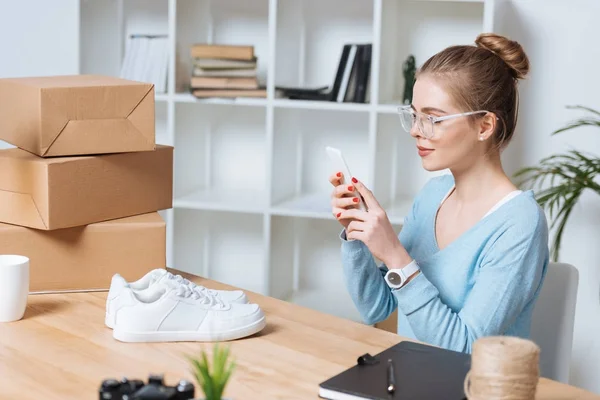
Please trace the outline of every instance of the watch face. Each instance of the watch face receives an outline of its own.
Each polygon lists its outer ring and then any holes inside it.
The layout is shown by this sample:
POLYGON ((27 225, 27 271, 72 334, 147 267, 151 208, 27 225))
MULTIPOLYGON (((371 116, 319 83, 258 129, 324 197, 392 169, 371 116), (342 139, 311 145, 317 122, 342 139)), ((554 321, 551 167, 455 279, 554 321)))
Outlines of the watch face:
POLYGON ((388 275, 388 279, 392 285, 400 285, 401 283, 401 277, 398 273, 394 272, 392 272, 388 275))

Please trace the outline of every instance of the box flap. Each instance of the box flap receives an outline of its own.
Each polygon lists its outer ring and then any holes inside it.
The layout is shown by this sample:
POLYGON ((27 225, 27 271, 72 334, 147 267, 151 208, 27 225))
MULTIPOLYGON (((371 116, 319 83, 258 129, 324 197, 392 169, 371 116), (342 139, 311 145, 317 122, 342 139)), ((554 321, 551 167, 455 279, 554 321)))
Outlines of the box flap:
POLYGON ((115 142, 119 143, 120 152, 131 152, 136 151, 142 146, 150 149, 155 147, 154 142, 154 138, 149 138, 128 119, 108 119, 104 120, 97 120, 69 121, 59 135, 51 145, 44 149, 44 156, 57 156, 67 153, 72 155, 81 154, 89 155, 94 154, 112 153, 115 142))
POLYGON ((0 151, 0 220, 12 223, 17 216, 21 224, 46 230, 48 226, 48 213, 47 204, 43 201, 36 201, 44 198, 47 193, 45 167, 43 163, 38 162, 39 158, 32 154, 20 149, 8 149, 0 151))
POLYGON ((18 214, 20 218, 27 226, 36 227, 47 229, 46 223, 36 205, 32 195, 23 193, 17 193, 4 190, 0 190, 0 204, 3 204, 0 208, 0 220, 10 221, 11 215, 18 214))
MULTIPOLYGON (((148 118, 154 115, 154 108, 149 108, 145 100, 150 94, 154 94, 153 85, 135 82, 126 84, 116 84, 112 78, 107 78, 106 83, 101 85, 104 79, 87 81, 87 86, 77 80, 80 86, 61 87, 57 82, 54 86, 43 87, 41 94, 41 101, 42 105, 40 150, 43 156, 69 154, 69 150, 62 149, 61 145, 69 147, 76 141, 78 149, 82 147, 82 141, 91 141, 89 148, 100 143, 110 144, 110 132, 123 126, 127 127, 127 138, 130 142, 131 148, 139 148, 139 142, 146 144, 150 150, 153 146, 154 140, 154 129, 148 130, 147 126, 150 122, 154 128, 154 118, 148 118), (151 121, 144 124, 135 119, 127 120, 141 104, 141 110, 145 112, 144 118, 151 121), (86 135, 85 139, 81 141, 81 135, 86 135), (139 130, 140 125, 147 130, 139 130), (149 137, 147 132, 151 132, 153 137, 149 137), (78 140, 73 140, 76 133, 78 140), (58 140, 65 133, 65 137, 58 140), (55 150, 50 149, 55 146, 55 150)), ((84 154, 85 150, 79 150, 71 153, 76 154, 84 154)), ((124 152, 128 150, 128 143, 123 143, 124 152)), ((121 143, 122 135, 116 132, 121 143)), ((102 153, 96 150, 92 153, 102 153)))
POLYGON ((140 134, 144 138, 149 142, 155 143, 155 118, 148 118, 155 115, 155 91, 153 86, 140 101, 134 109, 130 113, 127 118, 140 134))

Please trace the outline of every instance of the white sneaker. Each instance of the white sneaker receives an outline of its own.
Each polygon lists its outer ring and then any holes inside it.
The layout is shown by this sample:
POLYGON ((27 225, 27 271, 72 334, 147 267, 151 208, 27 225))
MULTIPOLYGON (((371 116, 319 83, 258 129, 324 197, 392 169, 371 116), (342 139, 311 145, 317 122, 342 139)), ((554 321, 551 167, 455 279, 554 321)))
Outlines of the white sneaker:
POLYGON ((121 291, 121 307, 116 311, 113 337, 117 340, 124 342, 226 341, 242 338, 260 332, 266 325, 266 319, 260 307, 255 304, 226 303, 216 297, 206 293, 192 290, 187 285, 173 286, 157 284, 145 291, 135 292, 127 287, 121 291))
POLYGON ((193 290, 216 297, 226 303, 248 303, 247 297, 243 291, 239 290, 219 290, 209 289, 203 286, 195 284, 179 275, 174 275, 164 269, 156 269, 149 272, 144 276, 135 282, 126 282, 118 273, 113 277, 107 298, 105 322, 106 326, 112 329, 114 326, 114 312, 120 308, 120 296, 123 289, 127 288, 131 289, 135 292, 145 291, 157 283, 165 283, 176 286, 185 285, 193 290))

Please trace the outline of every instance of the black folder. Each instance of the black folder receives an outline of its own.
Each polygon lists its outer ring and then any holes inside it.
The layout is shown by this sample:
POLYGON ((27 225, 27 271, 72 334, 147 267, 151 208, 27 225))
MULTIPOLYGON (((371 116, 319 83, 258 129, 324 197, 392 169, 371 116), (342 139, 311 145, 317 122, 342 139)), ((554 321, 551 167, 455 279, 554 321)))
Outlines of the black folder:
POLYGON ((319 397, 333 400, 358 399, 384 400, 399 399, 424 400, 442 399, 449 400, 465 400, 464 385, 465 377, 470 368, 471 355, 408 341, 403 341, 373 356, 365 355, 358 357, 356 365, 323 382, 319 386, 319 397), (388 359, 392 359, 394 364, 395 391, 391 394, 387 393, 388 379, 388 359))

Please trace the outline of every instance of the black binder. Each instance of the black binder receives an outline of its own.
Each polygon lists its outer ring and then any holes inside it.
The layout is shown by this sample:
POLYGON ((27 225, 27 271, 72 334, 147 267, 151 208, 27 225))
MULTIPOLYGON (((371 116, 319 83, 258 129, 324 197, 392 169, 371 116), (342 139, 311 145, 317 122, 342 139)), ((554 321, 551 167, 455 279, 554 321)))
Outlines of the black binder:
POLYGON ((462 353, 407 341, 403 341, 374 356, 364 355, 358 358, 356 365, 337 375, 319 384, 319 397, 333 400, 358 399, 384 400, 399 399, 424 400, 442 399, 447 400, 465 400, 464 385, 465 377, 470 368, 471 354, 462 353), (395 391, 391 394, 387 393, 388 379, 388 359, 392 359, 394 363, 395 391))

